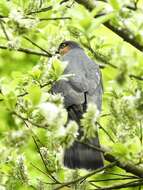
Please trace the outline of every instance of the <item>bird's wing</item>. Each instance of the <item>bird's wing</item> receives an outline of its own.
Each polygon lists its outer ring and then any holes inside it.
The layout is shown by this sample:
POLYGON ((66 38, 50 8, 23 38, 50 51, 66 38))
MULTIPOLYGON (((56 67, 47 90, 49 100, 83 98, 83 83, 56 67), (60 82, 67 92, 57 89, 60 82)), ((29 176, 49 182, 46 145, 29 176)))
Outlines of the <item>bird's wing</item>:
POLYGON ((88 85, 86 75, 86 69, 85 71, 84 66, 82 61, 82 57, 81 50, 79 48, 75 48, 73 49, 63 57, 63 61, 67 61, 68 62, 68 66, 66 68, 64 72, 66 74, 73 74, 73 76, 69 78, 69 83, 73 89, 77 92, 84 92, 88 91, 88 85))
POLYGON ((71 50, 63 57, 63 61, 67 61, 68 63, 67 67, 65 69, 64 74, 71 74, 75 75, 71 77, 67 81, 63 80, 59 81, 55 84, 53 88, 53 92, 57 93, 61 93, 64 97, 64 100, 66 107, 73 105, 79 105, 84 103, 85 101, 85 91, 87 94, 87 103, 90 102, 94 102, 100 109, 101 105, 101 94, 102 96, 101 87, 101 80, 100 73, 98 65, 93 62, 92 60, 87 57, 83 50, 78 48, 75 48, 71 50))
POLYGON ((74 77, 72 81, 71 79, 72 86, 76 86, 80 88, 81 90, 81 92, 86 92, 87 102, 87 103, 92 102, 96 104, 99 111, 100 109, 101 111, 102 97, 103 89, 102 80, 102 76, 98 65, 94 62, 85 54, 83 50, 77 49, 72 55, 71 54, 72 63, 73 61, 73 66, 75 66, 75 70, 74 68, 76 74, 75 79, 74 77), (84 86, 85 88, 85 89, 83 88, 84 86))
POLYGON ((71 50, 70 52, 66 54, 67 55, 63 57, 63 61, 67 61, 68 63, 67 67, 65 69, 64 74, 73 74, 73 76, 69 77, 68 80, 62 80, 58 81, 53 85, 52 90, 53 93, 59 93, 63 94, 65 107, 68 107, 72 105, 79 105, 84 103, 84 94, 83 92, 87 91, 87 87, 88 87, 85 75, 85 73, 84 69, 80 66, 79 67, 78 61, 79 57, 77 56, 76 55, 76 51, 71 50))
POLYGON ((100 111, 101 111, 102 99, 103 89, 102 80, 102 76, 100 71, 99 66, 92 61, 90 61, 90 62, 87 73, 87 77, 89 86, 88 86, 89 88, 87 94, 87 103, 90 102, 92 102, 96 104, 97 105, 97 109, 100 111))

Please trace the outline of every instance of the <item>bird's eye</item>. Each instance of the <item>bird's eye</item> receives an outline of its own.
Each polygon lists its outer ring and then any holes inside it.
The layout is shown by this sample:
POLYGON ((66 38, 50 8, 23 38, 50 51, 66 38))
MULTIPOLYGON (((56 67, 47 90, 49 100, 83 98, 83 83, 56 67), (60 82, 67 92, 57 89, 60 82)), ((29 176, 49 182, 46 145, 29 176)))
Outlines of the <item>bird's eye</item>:
POLYGON ((59 47, 59 49, 62 49, 66 47, 68 45, 64 43, 62 43, 59 47))

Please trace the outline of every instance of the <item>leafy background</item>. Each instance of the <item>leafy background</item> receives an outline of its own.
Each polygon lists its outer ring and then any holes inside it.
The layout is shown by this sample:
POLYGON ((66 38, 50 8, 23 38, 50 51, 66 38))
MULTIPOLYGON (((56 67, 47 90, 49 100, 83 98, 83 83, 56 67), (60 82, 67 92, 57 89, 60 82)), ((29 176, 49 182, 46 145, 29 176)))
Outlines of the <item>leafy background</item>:
MULTIPOLYGON (((48 189, 118 189, 126 185, 128 189, 141 189, 142 178, 132 173, 127 173, 124 168, 129 162, 133 166, 138 167, 142 171, 143 157, 142 148, 143 138, 142 125, 143 121, 142 117, 143 109, 143 80, 142 75, 143 57, 142 53, 143 47, 143 33, 142 10, 143 0, 129 0, 89 1, 33 0, 12 0, 12 1, 0 0, 0 7, 0 93, 0 107, 1 111, 0 118, 0 190, 31 189, 43 190, 48 189), (98 123, 102 147, 106 149, 106 155, 111 154, 121 163, 121 167, 113 166, 109 167, 109 160, 105 159, 105 169, 104 173, 96 172, 89 177, 87 176, 91 171, 78 170, 74 171, 63 167, 61 163, 62 155, 62 151, 64 147, 70 146, 76 137, 77 128, 77 124, 73 122, 68 123, 66 130, 62 127, 66 124, 67 113, 63 106, 63 101, 60 95, 53 96, 50 92, 51 85, 57 80, 68 77, 62 75, 65 65, 58 60, 55 54, 58 46, 62 41, 68 39, 74 40, 81 44, 87 54, 96 62, 100 65, 102 73, 104 86, 103 105, 101 117, 97 118, 96 110, 94 106, 89 106, 88 113, 85 119, 89 127, 95 119, 98 123), (89 120, 90 113, 93 113, 93 119, 89 120), (111 27, 117 28, 115 33, 111 27), (119 36, 120 31, 124 36, 119 36)), ((93 125, 91 133, 95 126, 93 125)))

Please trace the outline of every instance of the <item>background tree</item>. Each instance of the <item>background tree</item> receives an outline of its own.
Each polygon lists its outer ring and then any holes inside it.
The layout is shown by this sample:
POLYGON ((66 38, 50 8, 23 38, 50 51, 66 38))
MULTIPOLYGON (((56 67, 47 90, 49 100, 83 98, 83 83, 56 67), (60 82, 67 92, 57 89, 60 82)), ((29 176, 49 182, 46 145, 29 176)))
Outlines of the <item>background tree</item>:
MULTIPOLYGON (((142 128, 143 118, 143 72, 142 68, 143 64, 143 35, 142 8, 143 0, 128 0, 124 1, 118 0, 53 0, 49 1, 43 0, 12 0, 12 1, 0 0, 0 72, 1 76, 0 81, 0 106, 1 110, 0 119, 0 189, 19 189, 17 190, 34 189, 40 190, 47 189, 101 189, 142 189, 143 179, 143 132, 142 128), (104 88, 103 109, 100 118, 98 115, 94 106, 90 104, 82 122, 85 136, 89 136, 94 133, 95 127, 99 128, 102 147, 100 150, 104 153, 105 161, 105 167, 91 172, 80 170, 74 171, 63 167, 62 162, 63 149, 71 145, 76 138, 78 126, 75 122, 68 122, 66 129, 65 126, 67 119, 67 113, 63 106, 63 98, 59 95, 52 95, 50 92, 51 86, 56 80, 69 77, 62 74, 67 63, 61 63, 56 56, 55 53, 60 42, 66 39, 74 40, 81 44, 89 56, 101 66, 104 84, 104 88)), ((86 144, 94 149, 98 149, 88 144, 86 144)), ((80 143, 85 143, 84 140, 80 143)))

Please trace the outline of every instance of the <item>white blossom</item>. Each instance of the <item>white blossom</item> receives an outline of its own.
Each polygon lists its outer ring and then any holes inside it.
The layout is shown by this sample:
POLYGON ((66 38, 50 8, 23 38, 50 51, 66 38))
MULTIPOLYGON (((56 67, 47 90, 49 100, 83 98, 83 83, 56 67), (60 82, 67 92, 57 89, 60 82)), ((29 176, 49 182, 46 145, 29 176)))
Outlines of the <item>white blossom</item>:
POLYGON ((23 14, 20 10, 12 9, 11 10, 11 11, 9 15, 9 19, 10 18, 15 21, 18 22, 23 18, 23 14))
POLYGON ((48 102, 47 103, 43 103, 39 105, 39 108, 41 113, 44 117, 49 125, 52 125, 56 119, 58 115, 60 110, 59 109, 55 104, 48 102))

